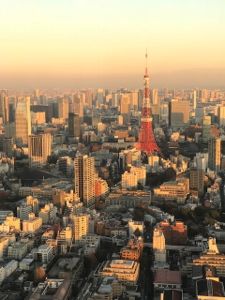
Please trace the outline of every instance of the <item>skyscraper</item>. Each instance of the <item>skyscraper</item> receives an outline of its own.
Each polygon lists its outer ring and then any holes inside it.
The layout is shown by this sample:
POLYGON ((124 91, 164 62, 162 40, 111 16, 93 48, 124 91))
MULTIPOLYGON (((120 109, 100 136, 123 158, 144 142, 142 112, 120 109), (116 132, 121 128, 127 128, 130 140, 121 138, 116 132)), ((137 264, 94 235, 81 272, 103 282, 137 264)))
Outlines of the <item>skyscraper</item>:
POLYGON ((66 119, 64 120, 68 119, 69 108, 69 104, 68 99, 64 98, 60 98, 58 101, 58 117, 61 118, 66 119))
POLYGON ((195 111, 197 104, 197 92, 195 89, 193 92, 193 110, 195 111))
POLYGON ((219 106, 218 110, 218 114, 219 124, 221 126, 225 126, 225 107, 224 105, 220 105, 222 106, 219 106))
POLYGON ((34 167, 35 166, 37 167, 46 164, 48 157, 51 153, 52 138, 51 134, 47 133, 43 134, 33 135, 30 135, 28 141, 29 159, 29 163, 30 167, 34 167))
POLYGON ((202 141, 205 143, 207 143, 211 135, 211 116, 203 116, 202 121, 202 141))
POLYGON ((159 104, 158 93, 158 89, 152 89, 151 92, 151 103, 154 105, 158 105, 159 104))
POLYGON ((169 104, 169 125, 172 127, 177 128, 185 126, 187 126, 189 122, 190 112, 190 102, 187 100, 172 99, 169 104))
POLYGON ((80 118, 78 114, 73 113, 69 113, 68 127, 69 135, 70 137, 74 137, 79 138, 80 136, 80 130, 81 132, 80 123, 80 118))
POLYGON ((89 157, 86 155, 83 156, 81 155, 74 159, 75 184, 75 193, 80 197, 81 201, 83 201, 84 205, 89 206, 93 205, 95 200, 95 174, 94 157, 89 157))
POLYGON ((74 96, 73 94, 72 101, 70 106, 70 110, 69 111, 79 115, 80 118, 83 118, 83 114, 84 106, 83 100, 81 99, 80 95, 75 94, 74 96))
POLYGON ((221 161, 221 139, 217 137, 212 137, 209 139, 208 146, 208 165, 210 169, 216 171, 217 173, 220 169, 221 161))
POLYGON ((4 124, 8 123, 9 119, 9 101, 8 94, 7 90, 1 90, 0 93, 0 117, 4 118, 3 119, 3 124, 4 124))
POLYGON ((130 97, 129 93, 121 93, 120 98, 120 112, 123 116, 123 114, 128 114, 128 113, 130 110, 130 97))
POLYGON ((147 52, 146 55, 146 66, 144 78, 144 96, 142 110, 141 122, 141 126, 139 134, 139 140, 137 146, 137 148, 144 152, 148 153, 146 154, 151 154, 155 152, 160 152, 160 150, 157 144, 156 143, 152 126, 152 119, 150 107, 149 90, 149 81, 150 81, 148 73, 147 62, 147 52))
POLYGON ((20 145, 27 145, 28 143, 28 137, 31 133, 31 124, 30 105, 30 97, 27 97, 23 98, 18 98, 16 103, 15 114, 15 133, 16 143, 20 145))

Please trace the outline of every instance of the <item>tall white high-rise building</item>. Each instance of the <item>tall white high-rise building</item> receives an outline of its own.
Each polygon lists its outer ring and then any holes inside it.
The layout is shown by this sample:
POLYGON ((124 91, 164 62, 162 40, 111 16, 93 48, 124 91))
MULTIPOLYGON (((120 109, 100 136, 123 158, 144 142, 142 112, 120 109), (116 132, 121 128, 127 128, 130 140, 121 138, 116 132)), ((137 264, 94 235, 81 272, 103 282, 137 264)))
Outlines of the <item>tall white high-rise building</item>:
POLYGON ((31 133, 31 123, 30 104, 30 97, 26 97, 22 98, 18 98, 16 102, 15 115, 15 133, 16 143, 20 145, 27 145, 28 143, 28 137, 31 133))
POLYGON ((29 136, 28 143, 29 159, 29 163, 30 167, 36 166, 41 166, 45 164, 46 164, 48 157, 51 153, 52 142, 52 138, 51 134, 47 133, 43 133, 45 134, 31 135, 29 136))
POLYGON ((81 155, 74 159, 75 184, 75 193, 80 197, 81 201, 83 201, 84 205, 89 206, 93 205, 95 200, 95 168, 94 157, 89 157, 86 155, 83 156, 81 155))

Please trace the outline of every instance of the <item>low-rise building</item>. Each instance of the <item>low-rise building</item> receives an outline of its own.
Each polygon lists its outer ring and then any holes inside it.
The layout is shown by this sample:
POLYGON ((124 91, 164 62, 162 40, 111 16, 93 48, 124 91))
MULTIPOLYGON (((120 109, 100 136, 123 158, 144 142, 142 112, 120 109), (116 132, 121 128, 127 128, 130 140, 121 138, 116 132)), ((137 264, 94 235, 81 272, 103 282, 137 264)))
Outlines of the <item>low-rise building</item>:
POLYGON ((57 208, 51 203, 47 204, 46 203, 43 209, 42 207, 40 211, 39 212, 39 218, 43 219, 42 220, 42 223, 45 224, 54 224, 55 220, 56 220, 57 208))
POLYGON ((0 237, 0 259, 2 259, 5 254, 6 256, 8 246, 9 244, 9 239, 5 237, 0 237))
POLYGON ((189 179, 187 178, 180 178, 182 179, 178 179, 175 181, 171 181, 161 184, 159 188, 155 188, 154 191, 154 197, 155 199, 160 198, 168 200, 173 200, 178 202, 179 203, 184 203, 189 192, 189 179))
POLYGON ((42 225, 42 219, 39 217, 35 217, 34 213, 30 213, 29 215, 29 219, 28 220, 24 220, 22 223, 23 232, 26 233, 35 233, 42 225))
POLYGON ((83 271, 84 266, 83 259, 79 257, 60 257, 56 261, 51 268, 48 273, 48 277, 51 278, 58 278, 64 279, 68 278, 69 279, 74 283, 77 281, 83 271))
POLYGON ((130 237, 135 234, 138 234, 143 235, 144 225, 145 224, 141 221, 134 221, 132 220, 128 222, 129 232, 129 237, 130 237))
POLYGON ((196 291, 197 299, 200 300, 221 300, 225 299, 225 296, 224 287, 223 283, 219 281, 219 278, 216 278, 215 277, 211 278, 201 279, 196 282, 196 291))
POLYGON ((161 229, 163 233, 165 238, 166 244, 173 245, 185 245, 187 242, 187 227, 184 223, 180 221, 176 221, 172 223, 171 223, 167 221, 161 221, 157 226, 161 229))
POLYGON ((96 178, 95 181, 95 197, 98 198, 105 195, 109 192, 109 188, 107 182, 104 180, 100 178, 96 178))
POLYGON ((87 256, 95 253, 99 247, 100 245, 100 236, 95 234, 87 234, 85 237, 84 235, 81 242, 84 246, 84 255, 88 255, 87 256))
POLYGON ((26 243, 20 241, 13 243, 14 244, 8 246, 8 258, 19 260, 26 256, 28 250, 28 246, 27 243, 26 243))
POLYGON ((100 275, 105 277, 106 276, 111 276, 115 277, 120 281, 125 283, 126 284, 131 285, 135 285, 136 284, 139 277, 140 265, 138 262, 127 260, 110 260, 105 263, 100 271, 100 275))
POLYGON ((47 264, 48 263, 53 259, 54 255, 54 249, 53 247, 46 244, 39 246, 37 250, 34 252, 34 256, 35 260, 41 261, 43 264, 47 264))
POLYGON ((154 278, 154 282, 153 282, 155 291, 156 290, 163 291, 163 290, 168 289, 180 290, 182 285, 181 274, 181 272, 179 271, 173 271, 166 269, 158 269, 155 271, 154 278))
POLYGON ((28 296, 28 300, 37 300, 35 299, 44 300, 50 300, 54 299, 67 300, 71 299, 71 281, 68 279, 45 279, 47 280, 43 283, 39 283, 39 284, 36 288, 32 294, 33 295, 28 296))
POLYGON ((129 239, 128 245, 122 248, 120 252, 120 255, 121 259, 130 260, 139 261, 142 251, 143 246, 143 242, 142 239, 131 239, 130 241, 129 239))
POLYGON ((16 270, 18 266, 18 262, 15 260, 11 260, 11 261, 7 263, 7 264, 0 267, 0 284, 16 270))
POLYGON ((14 231, 19 232, 21 229, 21 225, 20 218, 18 218, 11 216, 7 216, 3 224, 9 227, 9 231, 8 232, 14 231))
POLYGON ((125 290, 125 286, 114 277, 105 277, 96 292, 93 293, 89 299, 92 300, 108 300, 115 299, 121 296, 125 290))

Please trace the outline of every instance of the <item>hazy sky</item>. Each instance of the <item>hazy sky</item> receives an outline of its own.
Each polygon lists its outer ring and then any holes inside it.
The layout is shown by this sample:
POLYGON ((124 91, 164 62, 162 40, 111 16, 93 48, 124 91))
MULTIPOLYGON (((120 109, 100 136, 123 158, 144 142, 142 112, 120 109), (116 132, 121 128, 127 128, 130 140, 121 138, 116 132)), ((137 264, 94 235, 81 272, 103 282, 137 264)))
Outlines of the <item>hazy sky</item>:
POLYGON ((144 58, 145 48, 148 48, 150 69, 153 85, 160 87, 164 86, 225 87, 225 0, 0 0, 0 87, 12 88, 17 87, 101 87, 139 87, 142 83, 142 75, 144 68, 144 58))

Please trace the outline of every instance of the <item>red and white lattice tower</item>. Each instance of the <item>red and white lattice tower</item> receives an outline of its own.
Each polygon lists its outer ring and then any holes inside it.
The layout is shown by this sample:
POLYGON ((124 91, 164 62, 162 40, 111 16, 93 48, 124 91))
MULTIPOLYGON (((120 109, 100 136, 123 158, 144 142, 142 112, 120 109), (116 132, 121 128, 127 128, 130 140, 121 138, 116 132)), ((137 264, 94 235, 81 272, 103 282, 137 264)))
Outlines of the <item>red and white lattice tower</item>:
POLYGON ((160 150, 156 142, 152 126, 152 119, 150 105, 150 94, 149 83, 150 81, 148 73, 147 62, 147 51, 145 56, 146 60, 146 65, 144 79, 144 97, 142 106, 141 127, 139 133, 139 140, 136 146, 137 148, 138 149, 144 152, 149 155, 149 154, 160 153, 160 150))

